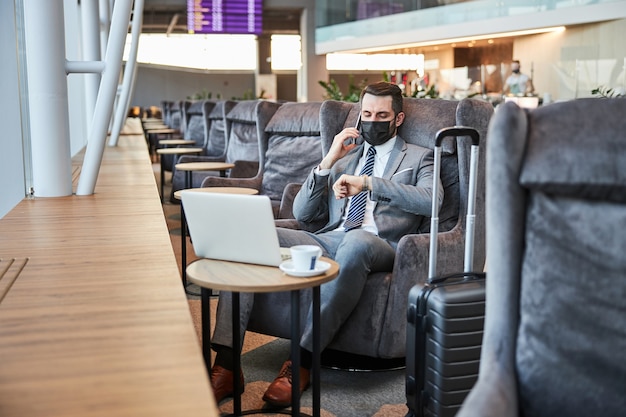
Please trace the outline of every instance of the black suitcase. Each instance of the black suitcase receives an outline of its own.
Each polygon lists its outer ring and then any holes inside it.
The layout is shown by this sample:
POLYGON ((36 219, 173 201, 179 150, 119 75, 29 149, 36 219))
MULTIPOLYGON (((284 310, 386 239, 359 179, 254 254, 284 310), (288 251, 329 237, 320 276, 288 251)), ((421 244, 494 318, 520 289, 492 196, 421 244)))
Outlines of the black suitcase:
MULTIPOLYGON (((479 134, 474 128, 456 127, 441 129, 436 135, 434 175, 437 179, 440 173, 441 143, 444 137, 470 136, 472 140, 470 170, 469 197, 466 226, 464 272, 436 278, 438 218, 437 205, 434 201, 431 222, 429 264, 429 278, 426 284, 413 287, 409 294, 407 334, 406 373, 406 395, 409 411, 406 417, 427 416, 449 417, 455 415, 477 379, 484 323, 485 295, 485 272, 472 272, 477 168, 478 164, 479 134)), ((436 180, 433 195, 437 195, 439 186, 436 180)))

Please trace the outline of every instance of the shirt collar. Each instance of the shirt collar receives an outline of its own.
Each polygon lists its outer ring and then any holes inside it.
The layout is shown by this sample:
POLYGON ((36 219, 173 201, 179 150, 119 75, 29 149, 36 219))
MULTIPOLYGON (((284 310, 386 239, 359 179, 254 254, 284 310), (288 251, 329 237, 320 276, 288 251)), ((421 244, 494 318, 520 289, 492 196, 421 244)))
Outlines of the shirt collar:
MULTIPOLYGON (((383 144, 374 147, 376 150, 376 154, 379 155, 384 155, 391 152, 395 145, 397 138, 397 136, 391 137, 388 141, 383 144)), ((363 150, 365 156, 371 146, 369 143, 365 142, 364 143, 365 146, 363 150)))

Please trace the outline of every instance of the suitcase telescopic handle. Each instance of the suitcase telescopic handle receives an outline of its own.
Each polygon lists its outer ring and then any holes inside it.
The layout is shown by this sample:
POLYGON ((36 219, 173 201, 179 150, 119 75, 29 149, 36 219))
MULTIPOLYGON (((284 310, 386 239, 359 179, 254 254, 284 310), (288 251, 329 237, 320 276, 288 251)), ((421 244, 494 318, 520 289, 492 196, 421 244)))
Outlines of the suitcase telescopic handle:
POLYGON ((444 128, 439 130, 436 134, 435 141, 435 147, 440 147, 442 142, 444 138, 449 137, 470 136, 473 146, 479 146, 479 134, 477 130, 473 128, 469 127, 459 126, 454 126, 452 127, 444 128))
POLYGON ((450 136, 457 138, 463 136, 469 136, 472 141, 470 160, 468 199, 466 222, 465 251, 464 258, 464 272, 470 272, 473 268, 474 238, 475 222, 475 208, 478 166, 479 140, 479 132, 474 128, 462 126, 454 126, 441 129, 436 133, 435 140, 434 157, 433 180, 433 192, 430 235, 429 270, 429 280, 432 280, 436 275, 437 253, 437 240, 439 220, 437 196, 439 192, 439 184, 441 160, 442 143, 443 139, 450 136))

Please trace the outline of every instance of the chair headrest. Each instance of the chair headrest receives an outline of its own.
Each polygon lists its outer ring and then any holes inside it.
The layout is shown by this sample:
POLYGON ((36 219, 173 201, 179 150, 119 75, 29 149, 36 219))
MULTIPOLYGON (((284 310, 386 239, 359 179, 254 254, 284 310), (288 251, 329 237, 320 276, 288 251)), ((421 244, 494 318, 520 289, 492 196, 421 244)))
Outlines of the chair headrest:
MULTIPOLYGON (((459 102, 457 101, 439 99, 435 100, 412 98, 404 98, 403 111, 405 114, 405 119, 403 123, 399 128, 399 134, 406 142, 418 145, 430 149, 434 148, 436 133, 442 128, 456 125, 456 110, 459 102)), ((443 139, 442 146, 442 154, 447 155, 455 154, 456 149, 456 141, 451 138, 443 139)))
POLYGON ((589 98, 553 104, 528 112, 528 124, 533 127, 529 137, 524 164, 520 176, 520 182, 523 186, 548 193, 572 197, 619 202, 626 202, 626 99, 611 99, 589 98))
POLYGON ((266 132, 291 136, 295 134, 305 136, 317 136, 320 134, 319 111, 320 113, 321 102, 287 102, 280 106, 270 120, 265 129, 266 132))
POLYGON ((220 100, 215 102, 215 105, 211 111, 208 116, 208 118, 212 120, 223 119, 224 115, 224 111, 227 101, 232 106, 232 102, 228 101, 220 100))
POLYGON ((187 110, 187 114, 191 114, 190 115, 194 114, 198 115, 202 115, 203 111, 202 110, 204 103, 204 101, 200 100, 202 101, 196 101, 191 104, 187 110))
POLYGON ((238 102, 226 116, 228 120, 251 124, 256 124, 256 107, 259 101, 257 100, 246 100, 238 102))

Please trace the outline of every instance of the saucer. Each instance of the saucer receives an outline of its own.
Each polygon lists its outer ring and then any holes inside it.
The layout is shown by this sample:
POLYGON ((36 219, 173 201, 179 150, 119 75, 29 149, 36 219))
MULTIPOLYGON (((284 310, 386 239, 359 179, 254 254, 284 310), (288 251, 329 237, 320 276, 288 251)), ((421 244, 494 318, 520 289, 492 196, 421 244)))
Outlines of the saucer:
POLYGON ((319 275, 325 273, 329 269, 331 265, 326 262, 318 260, 316 263, 315 269, 311 270, 302 271, 298 271, 294 269, 292 261, 288 260, 283 262, 279 266, 280 270, 289 275, 299 277, 309 277, 319 275))

